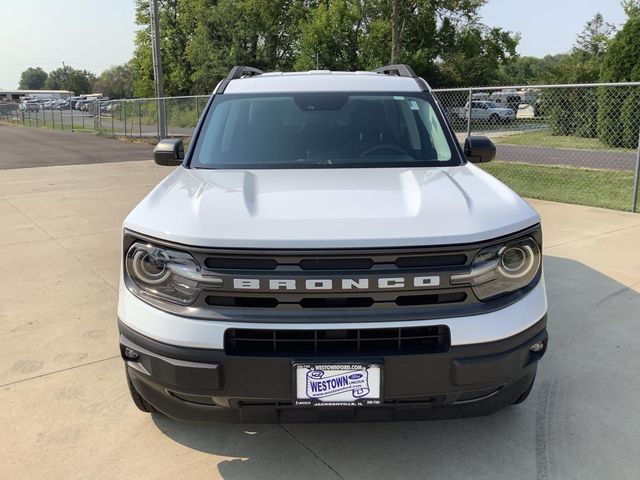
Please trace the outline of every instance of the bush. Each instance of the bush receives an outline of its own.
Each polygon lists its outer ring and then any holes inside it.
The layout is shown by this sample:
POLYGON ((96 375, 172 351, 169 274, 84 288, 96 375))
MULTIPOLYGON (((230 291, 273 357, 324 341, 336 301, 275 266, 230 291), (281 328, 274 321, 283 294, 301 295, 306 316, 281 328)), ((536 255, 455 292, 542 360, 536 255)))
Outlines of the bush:
POLYGON ((575 134, 580 137, 589 138, 597 138, 597 122, 598 100, 597 94, 592 88, 582 88, 577 94, 578 98, 577 107, 575 111, 575 134))
POLYGON ((560 90, 551 90, 545 91, 541 98, 541 104, 547 114, 547 118, 549 123, 550 133, 555 136, 567 136, 575 134, 577 126, 576 121, 576 89, 562 89, 560 90))
POLYGON ((626 98, 623 103, 621 111, 620 122, 622 127, 621 142, 620 146, 627 148, 637 148, 640 129, 640 92, 638 89, 634 89, 626 98))
POLYGON ((614 147, 618 147, 622 146, 622 140, 624 129, 621 119, 621 112, 626 96, 626 92, 621 88, 603 87, 599 89, 598 96, 597 129, 598 138, 606 145, 614 147))
POLYGON ((576 129, 574 114, 573 110, 567 106, 565 102, 560 102, 562 103, 550 107, 548 111, 548 117, 551 134, 555 136, 566 136, 573 135, 576 129))

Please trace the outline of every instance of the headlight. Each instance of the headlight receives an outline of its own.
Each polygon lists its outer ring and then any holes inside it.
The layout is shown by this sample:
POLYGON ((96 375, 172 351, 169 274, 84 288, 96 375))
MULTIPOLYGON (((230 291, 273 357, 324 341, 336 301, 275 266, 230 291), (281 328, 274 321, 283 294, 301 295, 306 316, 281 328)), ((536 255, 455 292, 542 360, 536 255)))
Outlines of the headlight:
POLYGON ((135 288, 130 288, 134 294, 143 297, 147 296, 183 305, 190 305, 196 300, 202 289, 202 279, 200 265, 187 253, 153 245, 148 243, 136 242, 128 250, 125 261, 126 273, 133 284, 135 288))
POLYGON ((536 241, 531 237, 528 237, 501 245, 487 248, 478 253, 472 264, 470 273, 455 275, 451 276, 451 284, 470 284, 476 296, 482 301, 520 289, 530 284, 538 272, 541 262, 541 256, 540 249, 536 241))

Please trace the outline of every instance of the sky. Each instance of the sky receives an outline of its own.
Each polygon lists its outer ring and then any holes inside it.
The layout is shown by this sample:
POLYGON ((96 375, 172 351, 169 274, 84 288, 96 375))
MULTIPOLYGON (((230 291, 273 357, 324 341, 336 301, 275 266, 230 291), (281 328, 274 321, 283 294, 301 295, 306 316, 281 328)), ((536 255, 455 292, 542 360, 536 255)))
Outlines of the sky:
POLYGON ((542 57, 548 54, 563 53, 569 51, 575 42, 576 35, 582 31, 586 23, 598 12, 602 13, 606 21, 618 25, 622 24, 626 18, 620 0, 490 0, 480 11, 483 23, 490 26, 498 26, 521 34, 521 39, 517 50, 520 55, 542 57))
MULTIPOLYGON (((126 62, 131 58, 134 46, 133 41, 136 28, 134 21, 135 0, 0 0, 0 11, 4 13, 0 32, 0 88, 17 88, 21 71, 31 66, 40 66, 47 72, 62 66, 62 62, 75 68, 90 70, 97 75, 108 67, 126 62)), ((483 23, 521 33, 521 41, 517 51, 522 55, 541 56, 569 51, 586 22, 598 11, 602 13, 606 20, 619 25, 626 18, 618 0, 490 0, 481 10, 483 23)))
POLYGON ((62 67, 62 62, 74 68, 86 69, 98 74, 110 66, 124 63, 132 57, 134 47, 133 43, 136 26, 134 20, 135 0, 0 0, 2 19, 0 30, 0 88, 17 88, 21 72, 31 66, 40 66, 47 72, 62 67))

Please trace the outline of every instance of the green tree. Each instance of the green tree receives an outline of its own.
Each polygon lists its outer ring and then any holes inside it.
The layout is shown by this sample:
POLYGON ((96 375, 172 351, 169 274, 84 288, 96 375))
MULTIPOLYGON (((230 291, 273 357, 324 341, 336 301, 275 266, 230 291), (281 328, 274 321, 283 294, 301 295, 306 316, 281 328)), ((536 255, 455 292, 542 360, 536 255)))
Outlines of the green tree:
POLYGON ((598 12, 593 18, 586 23, 583 31, 578 36, 574 48, 574 52, 583 52, 592 56, 598 57, 606 52, 607 45, 612 36, 615 32, 615 25, 604 21, 604 17, 598 12))
POLYGON ((34 90, 40 90, 44 88, 45 83, 47 79, 47 73, 40 67, 31 67, 24 70, 21 74, 19 85, 19 89, 34 90))
MULTIPOLYGON (((400 62, 409 63, 434 85, 494 84, 502 77, 499 68, 514 60, 518 36, 501 29, 486 27, 479 22, 478 10, 487 0, 160 0, 161 49, 163 55, 164 87, 166 95, 209 93, 233 65, 242 64, 255 66, 264 70, 278 70, 323 68, 352 70, 369 69, 388 63, 392 56, 400 62)), ((136 20, 141 29, 137 32, 133 66, 135 72, 134 93, 137 97, 154 95, 150 39, 148 0, 137 0, 136 20)))
POLYGON ((365 24, 359 1, 332 0, 318 4, 311 12, 308 21, 301 28, 301 34, 299 54, 295 64, 295 69, 306 70, 311 69, 348 70, 359 69, 361 62, 361 53, 359 49, 359 40, 363 33, 365 24))
POLYGON ((599 81, 604 60, 608 46, 612 36, 615 32, 615 27, 611 24, 606 22, 601 14, 597 13, 594 17, 587 22, 582 32, 577 35, 576 41, 570 53, 557 55, 554 62, 548 65, 542 78, 545 83, 558 83, 562 84, 577 83, 591 83, 599 81))
MULTIPOLYGON (((637 146, 638 110, 638 99, 636 95, 631 95, 632 90, 625 88, 603 88, 599 96, 598 107, 598 137, 605 143, 612 146, 633 148, 637 146)), ((605 82, 615 82, 636 81, 640 80, 640 33, 640 11, 629 1, 625 7, 630 16, 622 28, 611 41, 604 56, 600 79, 605 82)))
POLYGON ((194 93, 210 93, 218 81, 225 77, 232 66, 240 64, 250 65, 266 70, 288 70, 292 68, 298 48, 298 41, 301 27, 309 12, 309 0, 221 0, 217 2, 206 0, 182 0, 191 8, 185 8, 185 17, 183 21, 188 23, 193 34, 187 46, 186 55, 192 65, 198 65, 193 70, 191 76, 194 93))
POLYGON ((555 55, 548 55, 542 58, 527 56, 519 56, 504 64, 501 69, 501 74, 504 79, 502 83, 512 85, 531 85, 543 83, 548 83, 547 73, 556 67, 559 63, 562 63, 567 54, 557 54, 555 55))
POLYGON ((133 87, 135 76, 131 61, 122 65, 114 66, 102 72, 95 82, 95 90, 102 93, 110 98, 116 99, 123 98, 131 98, 133 95, 133 87))
POLYGON ((392 62, 409 63, 434 86, 453 86, 475 84, 494 84, 501 78, 498 74, 499 67, 514 59, 518 36, 498 28, 490 28, 479 23, 477 11, 486 0, 374 0, 367 2, 359 0, 324 0, 311 7, 308 20, 301 28, 300 50, 296 62, 296 68, 316 68, 369 69, 392 62))
MULTIPOLYGON (((165 96, 187 95, 191 93, 192 85, 190 77, 192 72, 192 67, 186 55, 186 47, 192 34, 183 18, 187 13, 191 3, 195 2, 175 0, 159 0, 159 9, 160 46, 164 79, 163 85, 165 96)), ((149 0, 137 0, 136 13, 136 23, 141 27, 136 33, 134 42, 135 47, 132 65, 135 74, 134 87, 135 95, 141 97, 155 96, 155 86, 153 73, 149 0)))
POLYGON ((605 82, 634 81, 640 80, 640 40, 640 15, 630 18, 609 44, 609 48, 604 56, 601 74, 601 80, 605 82))
POLYGON ((86 70, 80 70, 65 66, 49 72, 45 85, 46 89, 59 90, 68 90, 72 91, 77 95, 93 92, 93 85, 96 79, 94 74, 86 70))

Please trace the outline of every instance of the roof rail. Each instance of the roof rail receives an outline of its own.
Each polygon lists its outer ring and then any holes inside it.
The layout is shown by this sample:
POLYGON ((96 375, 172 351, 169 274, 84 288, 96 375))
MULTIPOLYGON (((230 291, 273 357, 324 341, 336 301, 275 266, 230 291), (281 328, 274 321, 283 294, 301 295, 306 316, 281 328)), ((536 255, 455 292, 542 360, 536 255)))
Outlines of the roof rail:
POLYGON ((380 74, 398 76, 402 77, 413 78, 419 86, 422 91, 430 91, 431 89, 427 82, 418 76, 415 72, 409 65, 403 64, 392 64, 386 66, 380 67, 375 69, 374 72, 380 74))
POLYGON ((375 69, 374 72, 381 74, 400 76, 402 77, 419 78, 414 71, 410 66, 403 64, 393 64, 380 67, 375 69))
POLYGON ((226 78, 221 82, 219 87, 215 93, 219 94, 223 93, 226 88, 231 80, 239 79, 244 77, 248 77, 260 75, 264 73, 262 70, 253 67, 247 66, 243 66, 239 65, 232 68, 226 78))

